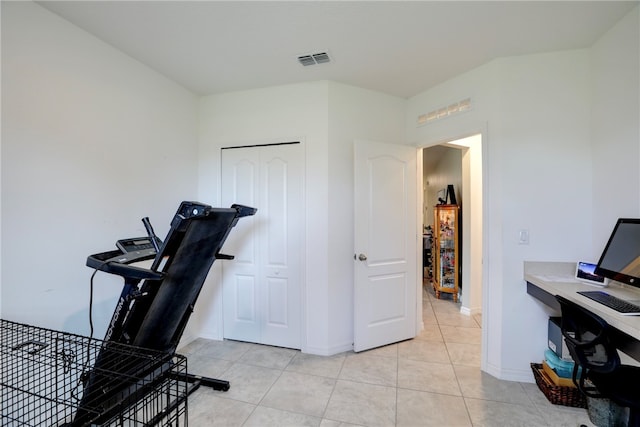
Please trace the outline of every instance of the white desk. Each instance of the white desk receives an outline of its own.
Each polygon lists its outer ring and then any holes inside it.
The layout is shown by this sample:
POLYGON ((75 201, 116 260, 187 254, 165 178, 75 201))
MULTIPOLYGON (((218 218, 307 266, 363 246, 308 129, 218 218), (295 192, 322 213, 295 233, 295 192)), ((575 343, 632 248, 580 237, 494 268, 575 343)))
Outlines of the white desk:
MULTIPOLYGON (((575 263, 524 262, 524 278, 527 283, 527 293, 560 313, 560 307, 554 295, 560 295, 584 307, 607 321, 612 328, 614 343, 619 349, 640 362, 640 316, 624 316, 609 308, 577 293, 579 291, 598 290, 598 287, 579 282, 572 279, 575 269, 575 263)), ((640 304, 640 289, 612 282, 608 287, 601 289, 612 295, 640 304)))

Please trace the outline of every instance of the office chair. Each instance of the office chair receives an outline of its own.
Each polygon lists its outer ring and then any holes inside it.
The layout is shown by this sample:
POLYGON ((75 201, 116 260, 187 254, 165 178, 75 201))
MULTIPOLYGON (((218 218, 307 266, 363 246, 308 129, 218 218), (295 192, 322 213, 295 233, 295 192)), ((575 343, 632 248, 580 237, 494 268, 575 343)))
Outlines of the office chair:
POLYGON ((640 427, 640 367, 622 365, 616 348, 610 340, 610 327, 605 320, 577 304, 556 294, 556 299, 560 303, 562 315, 561 329, 570 354, 575 362, 572 377, 574 383, 585 396, 595 398, 607 398, 621 406, 629 408, 628 427, 640 427), (585 385, 585 379, 589 380, 593 385, 585 385))

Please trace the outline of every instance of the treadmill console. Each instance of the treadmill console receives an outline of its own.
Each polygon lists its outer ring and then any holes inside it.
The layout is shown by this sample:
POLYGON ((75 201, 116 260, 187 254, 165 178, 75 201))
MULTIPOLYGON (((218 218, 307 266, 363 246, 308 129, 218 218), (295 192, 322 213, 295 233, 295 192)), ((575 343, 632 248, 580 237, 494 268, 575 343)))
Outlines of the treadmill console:
POLYGON ((140 251, 147 251, 151 249, 155 252, 155 248, 150 237, 140 237, 136 238, 132 238, 117 240, 116 245, 122 252, 126 253, 140 251))

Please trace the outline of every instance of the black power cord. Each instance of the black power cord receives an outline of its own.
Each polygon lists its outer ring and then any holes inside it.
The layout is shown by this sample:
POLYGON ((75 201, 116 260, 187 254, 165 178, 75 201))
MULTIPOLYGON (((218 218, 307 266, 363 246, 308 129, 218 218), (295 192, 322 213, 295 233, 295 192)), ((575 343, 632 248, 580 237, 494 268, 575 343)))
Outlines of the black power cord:
POLYGON ((91 343, 93 339, 94 332, 93 313, 94 278, 102 266, 108 262, 104 262, 96 268, 95 268, 90 278, 90 288, 88 317, 89 321, 90 332, 86 347, 85 356, 85 360, 82 367, 82 372, 79 377, 76 385, 71 393, 73 398, 79 401, 81 398, 76 393, 81 384, 85 384, 88 379, 88 375, 90 371, 91 349, 91 343))

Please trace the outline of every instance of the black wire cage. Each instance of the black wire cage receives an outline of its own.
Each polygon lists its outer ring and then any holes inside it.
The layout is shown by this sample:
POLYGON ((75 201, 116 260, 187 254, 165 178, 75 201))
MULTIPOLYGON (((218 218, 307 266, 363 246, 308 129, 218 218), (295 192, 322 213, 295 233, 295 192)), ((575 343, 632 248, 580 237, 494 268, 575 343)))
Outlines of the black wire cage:
POLYGON ((0 319, 0 425, 9 427, 26 426, 68 427, 83 426, 124 426, 131 427, 154 426, 188 426, 187 398, 189 391, 187 376, 187 359, 183 356, 144 349, 0 319))

